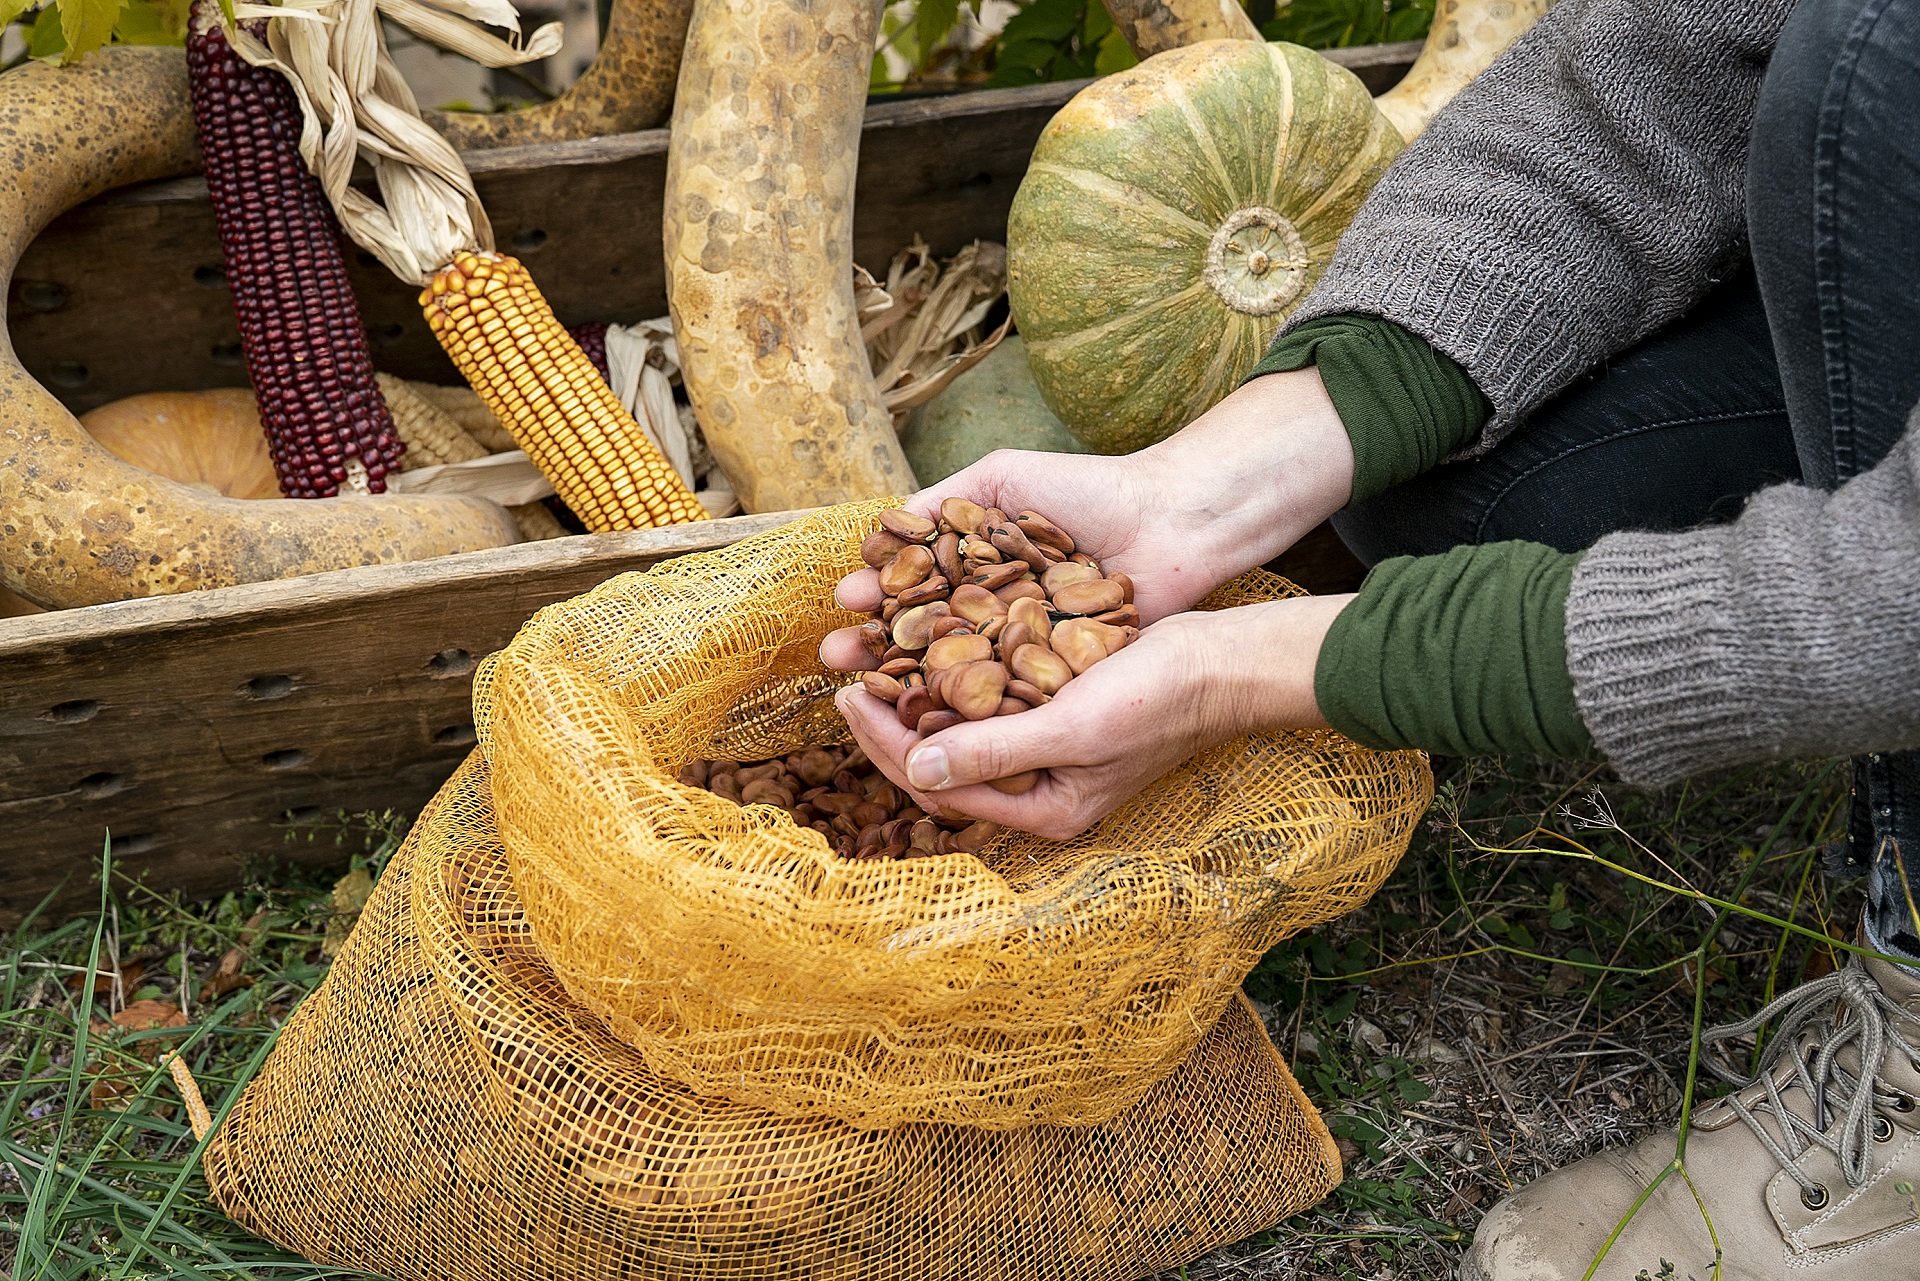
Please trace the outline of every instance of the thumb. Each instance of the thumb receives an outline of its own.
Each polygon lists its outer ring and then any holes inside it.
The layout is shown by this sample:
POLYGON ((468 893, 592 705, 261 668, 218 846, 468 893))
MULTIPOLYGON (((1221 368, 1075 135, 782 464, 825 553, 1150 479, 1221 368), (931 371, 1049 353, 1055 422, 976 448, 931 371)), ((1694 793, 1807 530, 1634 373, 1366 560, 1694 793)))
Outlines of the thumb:
POLYGON ((938 791, 982 783, 1027 771, 1079 763, 1067 758, 1066 723, 1059 714, 1049 715, 1052 703, 1031 711, 959 725, 937 733, 912 749, 905 760, 909 783, 915 790, 938 791))

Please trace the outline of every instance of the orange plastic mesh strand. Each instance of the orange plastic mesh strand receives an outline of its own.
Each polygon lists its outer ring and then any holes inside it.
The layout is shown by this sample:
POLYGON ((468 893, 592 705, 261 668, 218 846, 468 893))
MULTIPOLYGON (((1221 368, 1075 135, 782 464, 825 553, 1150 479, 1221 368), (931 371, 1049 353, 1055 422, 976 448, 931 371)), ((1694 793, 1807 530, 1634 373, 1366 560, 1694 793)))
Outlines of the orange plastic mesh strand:
POLYGON ((662 1078, 569 998, 534 943, 490 817, 486 768, 476 754, 447 785, 391 864, 324 985, 297 1009, 279 1044, 207 1150, 206 1171, 218 1201, 238 1222, 322 1264, 364 1269, 406 1281, 787 1281, 1120 1281, 1175 1267, 1322 1198, 1340 1179, 1337 1152, 1243 998, 1233 1001, 1183 1065, 1121 1116, 1099 1125, 998 1131, 931 1125, 872 1130, 703 1099, 662 1078))
MULTIPOLYGON (((850 861, 773 806, 742 806, 675 781, 682 764, 700 756, 758 759, 848 737, 830 695, 845 678, 822 669, 816 646, 829 629, 859 621, 830 602, 885 502, 829 508, 765 535, 632 574, 542 611, 479 673, 474 706, 505 847, 536 941, 573 1000, 596 1013, 658 1073, 704 1096, 879 1128, 926 1121, 995 1127, 1100 1122, 1120 1114, 1189 1055, 1263 953, 1284 937, 1358 907, 1393 869, 1431 795, 1431 773, 1422 754, 1370 752, 1330 732, 1253 735, 1196 756, 1088 833, 1067 843, 1007 832, 980 854, 896 861, 850 861)), ((1212 608, 1297 593, 1285 580, 1254 572, 1209 599, 1212 608)))

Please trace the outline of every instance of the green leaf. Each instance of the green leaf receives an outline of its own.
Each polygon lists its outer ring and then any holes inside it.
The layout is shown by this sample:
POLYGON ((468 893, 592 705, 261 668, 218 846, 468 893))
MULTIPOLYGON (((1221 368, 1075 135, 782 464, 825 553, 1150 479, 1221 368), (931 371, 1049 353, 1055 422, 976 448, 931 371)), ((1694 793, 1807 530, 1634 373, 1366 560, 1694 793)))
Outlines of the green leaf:
POLYGON ((62 28, 60 12, 55 6, 50 5, 40 11, 28 36, 28 52, 30 57, 43 60, 58 57, 65 52, 67 45, 62 28))
POLYGON ((126 0, 58 0, 61 28, 66 47, 63 64, 70 64, 104 45, 111 36, 115 23, 126 0))
POLYGON ((173 46, 184 44, 184 26, 176 31, 171 22, 171 16, 152 0, 128 0, 127 6, 121 13, 113 31, 114 43, 133 45, 173 46))
POLYGON ((0 28, 9 25, 15 21, 30 7, 34 0, 0 0, 0 28))
POLYGON ((915 34, 919 52, 919 62, 923 69, 930 64, 935 49, 959 24, 959 0, 918 0, 915 21, 915 34))

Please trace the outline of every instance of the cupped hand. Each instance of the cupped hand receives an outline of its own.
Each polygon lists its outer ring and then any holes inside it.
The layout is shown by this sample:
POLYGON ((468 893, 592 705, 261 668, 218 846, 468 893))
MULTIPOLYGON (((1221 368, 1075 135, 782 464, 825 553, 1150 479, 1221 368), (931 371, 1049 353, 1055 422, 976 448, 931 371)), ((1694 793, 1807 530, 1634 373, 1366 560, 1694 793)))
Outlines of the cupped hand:
POLYGON ((1070 681, 1049 703, 1026 712, 959 725, 923 739, 901 725, 892 707, 856 685, 841 691, 837 702, 861 746, 890 779, 909 790, 924 809, 960 812, 1053 839, 1067 839, 1085 830, 1194 753, 1254 729, 1325 724, 1313 699, 1313 670, 1324 633, 1349 597, 1313 597, 1214 612, 1180 614, 1145 629, 1137 641, 1070 681), (1042 771, 1039 782, 1025 794, 1008 795, 986 783, 1031 770, 1042 771))

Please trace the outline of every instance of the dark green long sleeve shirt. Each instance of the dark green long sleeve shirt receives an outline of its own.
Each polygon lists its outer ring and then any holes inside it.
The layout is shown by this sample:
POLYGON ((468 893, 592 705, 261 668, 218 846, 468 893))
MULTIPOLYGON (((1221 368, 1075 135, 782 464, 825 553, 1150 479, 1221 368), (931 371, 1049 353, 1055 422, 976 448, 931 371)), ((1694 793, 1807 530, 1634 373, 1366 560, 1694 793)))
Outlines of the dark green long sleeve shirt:
MULTIPOLYGON (((1315 668, 1315 691, 1322 712, 1334 727, 1356 741, 1378 748, 1418 748, 1445 754, 1530 753, 1578 757, 1591 751, 1591 738, 1574 702, 1564 631, 1565 602, 1578 558, 1535 543, 1511 542, 1457 548, 1441 556, 1395 558, 1377 565, 1328 633, 1315 668)), ((1392 322, 1360 314, 1314 319, 1276 342, 1249 377, 1315 365, 1349 435, 1356 459, 1352 502, 1371 498, 1426 471, 1473 440, 1492 411, 1489 403, 1460 365, 1392 322)))

